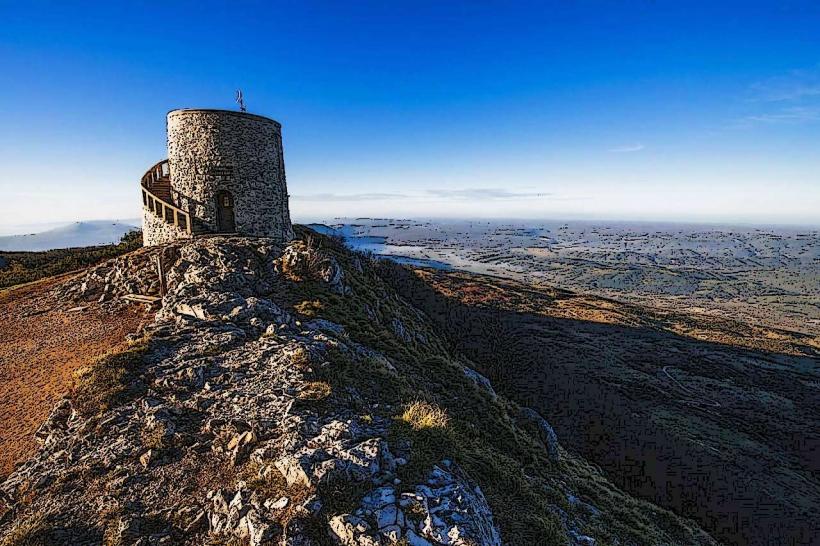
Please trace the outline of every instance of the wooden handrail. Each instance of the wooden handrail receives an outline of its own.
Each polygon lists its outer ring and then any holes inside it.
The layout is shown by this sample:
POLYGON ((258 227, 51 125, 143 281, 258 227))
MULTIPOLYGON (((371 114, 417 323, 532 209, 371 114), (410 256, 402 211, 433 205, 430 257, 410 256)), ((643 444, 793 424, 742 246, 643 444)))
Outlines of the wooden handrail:
POLYGON ((167 180, 170 175, 168 167, 168 160, 164 160, 159 162, 146 171, 141 180, 141 185, 143 196, 143 202, 144 208, 146 208, 164 221, 185 231, 189 234, 193 234, 193 229, 190 215, 175 205, 159 197, 152 192, 153 185, 160 180, 167 180))
POLYGON ((143 186, 148 186, 161 179, 171 176, 167 159, 159 162, 149 168, 143 176, 141 181, 143 186))

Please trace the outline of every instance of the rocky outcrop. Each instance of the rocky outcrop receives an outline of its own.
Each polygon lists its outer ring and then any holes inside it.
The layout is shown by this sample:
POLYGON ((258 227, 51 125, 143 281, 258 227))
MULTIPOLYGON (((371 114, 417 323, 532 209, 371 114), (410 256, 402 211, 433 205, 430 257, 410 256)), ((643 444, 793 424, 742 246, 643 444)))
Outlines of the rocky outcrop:
MULTIPOLYGON (((412 544, 501 544, 493 516, 478 486, 449 461, 431 469, 428 482, 397 487, 396 467, 407 462, 406 445, 400 458, 389 441, 389 422, 381 418, 363 419, 357 408, 341 402, 321 410, 300 400, 314 382, 314 370, 336 366, 336 355, 390 364, 384 357, 351 341, 340 325, 324 320, 301 324, 269 297, 281 277, 281 262, 286 261, 291 270, 308 271, 302 261, 318 264, 316 279, 344 295, 344 273, 336 260, 305 257, 303 248, 283 250, 269 239, 206 238, 157 250, 175 258, 167 276, 168 294, 147 333, 151 337, 136 380, 145 384, 144 394, 94 416, 82 417, 69 398, 61 401, 37 433, 42 445, 38 454, 11 474, 0 487, 7 504, 0 526, 2 533, 17 532, 34 513, 43 515, 53 536, 73 545, 105 539, 122 544, 202 544, 206 539, 241 540, 251 544, 315 544, 319 534, 330 536, 339 544, 385 544, 404 537, 412 544), (369 489, 354 513, 327 514, 323 489, 369 489)), ((153 291, 156 283, 145 270, 152 257, 143 251, 98 267, 56 291, 59 298, 111 298, 132 291, 153 291)))
POLYGON ((464 374, 480 389, 486 391, 494 400, 497 396, 497 395, 489 379, 483 375, 468 366, 464 366, 464 374))
POLYGON ((53 295, 61 306, 70 307, 90 302, 99 302, 104 309, 110 310, 129 304, 121 297, 130 294, 160 296, 160 281, 156 264, 157 257, 165 264, 172 264, 176 261, 181 243, 176 243, 153 249, 142 249, 110 260, 101 265, 89 269, 54 288, 53 295))
POLYGON ((334 293, 341 294, 350 293, 350 288, 345 285, 344 272, 335 257, 331 254, 322 252, 320 248, 313 247, 313 239, 308 239, 307 243, 297 242, 288 246, 276 262, 277 269, 290 278, 296 280, 315 280, 325 282, 334 293))
POLYGON ((363 546, 371 544, 394 543, 404 539, 407 544, 417 546, 430 546, 434 544, 448 544, 454 546, 469 546, 474 544, 501 546, 499 533, 494 524, 492 513, 479 487, 474 484, 449 460, 443 460, 441 467, 434 466, 425 483, 417 485, 410 491, 400 492, 393 486, 382 486, 367 493, 354 513, 334 516, 330 522, 332 537, 341 544, 353 546, 363 546))

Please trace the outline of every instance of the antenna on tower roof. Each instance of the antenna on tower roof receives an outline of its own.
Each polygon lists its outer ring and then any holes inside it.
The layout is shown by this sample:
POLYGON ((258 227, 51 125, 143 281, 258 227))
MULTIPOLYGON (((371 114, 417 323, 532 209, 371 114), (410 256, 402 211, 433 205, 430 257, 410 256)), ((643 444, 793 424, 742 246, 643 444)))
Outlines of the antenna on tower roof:
POLYGON ((244 101, 243 94, 240 88, 236 92, 235 100, 239 106, 241 112, 246 112, 246 107, 244 101))

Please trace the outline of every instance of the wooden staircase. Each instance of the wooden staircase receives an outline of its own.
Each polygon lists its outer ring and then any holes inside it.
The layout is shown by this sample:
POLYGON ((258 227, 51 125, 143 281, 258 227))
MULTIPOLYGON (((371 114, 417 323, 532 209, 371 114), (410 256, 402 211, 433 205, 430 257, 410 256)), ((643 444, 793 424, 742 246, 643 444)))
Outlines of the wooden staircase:
POLYGON ((173 201, 170 178, 170 172, 167 160, 163 160, 150 168, 141 179, 141 188, 144 207, 156 216, 192 236, 210 232, 201 222, 194 218, 187 212, 179 208, 173 201))
POLYGON ((158 198, 169 203, 172 203, 171 187, 170 178, 166 177, 154 182, 151 188, 151 193, 158 198))

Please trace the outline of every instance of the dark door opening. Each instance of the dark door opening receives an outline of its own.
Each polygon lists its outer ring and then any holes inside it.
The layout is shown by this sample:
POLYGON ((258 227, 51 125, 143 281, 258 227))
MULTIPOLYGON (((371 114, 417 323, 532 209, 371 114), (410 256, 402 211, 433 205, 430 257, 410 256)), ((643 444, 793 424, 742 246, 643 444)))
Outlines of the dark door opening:
POLYGON ((232 194, 224 189, 216 193, 216 219, 218 232, 229 233, 236 231, 234 209, 234 200, 232 194))

